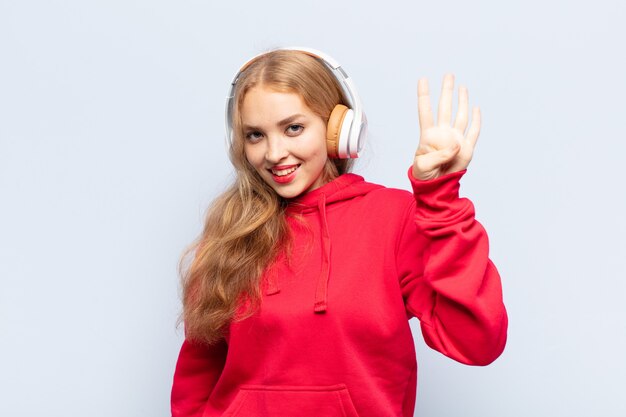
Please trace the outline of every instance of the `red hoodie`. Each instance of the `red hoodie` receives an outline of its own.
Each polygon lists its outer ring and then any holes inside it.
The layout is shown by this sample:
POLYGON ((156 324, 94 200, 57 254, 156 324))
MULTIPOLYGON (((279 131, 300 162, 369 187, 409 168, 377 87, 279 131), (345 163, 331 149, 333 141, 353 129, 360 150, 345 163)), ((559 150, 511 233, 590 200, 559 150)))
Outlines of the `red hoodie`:
POLYGON ((416 395, 417 367, 414 343, 408 319, 418 317, 426 344, 442 353, 464 364, 485 365, 495 360, 503 351, 506 339, 507 321, 498 272, 488 257, 488 239, 484 228, 475 220, 473 204, 467 199, 458 197, 459 181, 465 170, 428 181, 416 181, 408 170, 414 194, 369 183, 356 174, 347 174, 290 202, 287 216, 294 243, 290 262, 281 256, 264 274, 262 308, 256 315, 231 325, 225 339, 211 347, 183 341, 174 376, 171 402, 173 417, 261 416, 274 417, 354 417, 413 416, 416 395))

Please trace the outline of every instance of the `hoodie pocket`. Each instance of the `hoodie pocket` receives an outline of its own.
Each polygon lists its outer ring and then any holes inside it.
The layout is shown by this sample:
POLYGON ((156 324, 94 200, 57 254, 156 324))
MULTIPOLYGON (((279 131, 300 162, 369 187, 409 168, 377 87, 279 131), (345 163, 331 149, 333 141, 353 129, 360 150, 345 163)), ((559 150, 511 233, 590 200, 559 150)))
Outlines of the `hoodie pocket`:
POLYGON ((345 383, 331 386, 282 386, 254 385, 242 385, 234 399, 222 416, 227 417, 239 417, 243 416, 252 417, 310 417, 314 416, 335 417, 359 417, 353 404, 345 383))

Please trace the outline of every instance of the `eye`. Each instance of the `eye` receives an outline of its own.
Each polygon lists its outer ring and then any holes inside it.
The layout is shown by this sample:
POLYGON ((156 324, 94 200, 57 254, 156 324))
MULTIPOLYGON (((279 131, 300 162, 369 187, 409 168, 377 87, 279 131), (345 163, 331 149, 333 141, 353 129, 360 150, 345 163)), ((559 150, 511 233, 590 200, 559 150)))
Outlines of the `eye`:
POLYGON ((257 131, 253 131, 246 134, 245 137, 247 140, 253 143, 259 142, 262 138, 262 133, 257 131))
POLYGON ((291 136, 295 136, 301 133, 304 128, 302 125, 294 124, 293 125, 289 125, 287 129, 287 133, 291 136))

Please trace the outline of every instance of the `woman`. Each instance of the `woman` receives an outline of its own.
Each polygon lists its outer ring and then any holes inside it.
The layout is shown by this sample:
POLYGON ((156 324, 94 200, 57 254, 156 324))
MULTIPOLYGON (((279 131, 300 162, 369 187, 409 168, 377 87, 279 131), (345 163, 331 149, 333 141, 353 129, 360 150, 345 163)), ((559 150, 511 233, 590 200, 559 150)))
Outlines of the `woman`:
MULTIPOLYGON (((486 230, 475 220, 472 202, 458 196, 459 182, 471 159, 479 131, 480 113, 474 108, 469 129, 467 89, 460 87, 458 113, 451 127, 453 75, 445 76, 436 125, 431 112, 426 79, 418 82, 420 142, 408 175, 414 193, 373 184, 350 172, 350 160, 338 157, 359 153, 335 142, 345 138, 342 122, 359 121, 359 109, 348 110, 341 105, 357 106, 321 54, 292 50, 277 50, 255 57, 236 77, 228 126, 232 131, 229 155, 238 175, 235 184, 211 206, 202 235, 188 253, 194 254, 192 265, 183 272, 185 339, 177 362, 172 393, 173 417, 204 416, 413 416, 418 371, 408 318, 418 317, 427 345, 462 363, 486 366, 500 355, 506 342, 507 318, 502 299, 500 278, 489 257, 486 230)), ((361 130, 359 126, 351 126, 347 136, 361 130)))

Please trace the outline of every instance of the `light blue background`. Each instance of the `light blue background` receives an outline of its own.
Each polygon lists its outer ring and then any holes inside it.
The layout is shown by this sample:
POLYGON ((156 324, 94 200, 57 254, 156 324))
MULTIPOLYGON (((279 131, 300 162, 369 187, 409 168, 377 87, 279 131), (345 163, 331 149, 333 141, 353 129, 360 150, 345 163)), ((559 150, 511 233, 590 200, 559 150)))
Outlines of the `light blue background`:
POLYGON ((182 335, 174 326, 180 306, 177 270, 178 256, 201 230, 203 213, 210 201, 233 178, 223 145, 223 106, 228 84, 240 64, 253 55, 274 46, 305 45, 325 51, 342 63, 358 87, 370 122, 369 142, 356 171, 371 181, 407 189, 406 172, 418 142, 416 87, 418 77, 428 77, 436 100, 444 72, 453 72, 469 89, 471 103, 482 108, 483 125, 474 160, 462 182, 462 194, 474 200, 478 217, 490 233, 491 254, 502 275, 510 322, 508 347, 502 357, 488 368, 464 367, 427 348, 413 321, 420 368, 416 416, 625 416, 626 274, 625 112, 625 3, 616 1, 415 1, 411 2, 307 1, 220 2, 182 1, 0 1, 0 416, 62 416, 119 417, 168 416, 171 379, 182 335))

